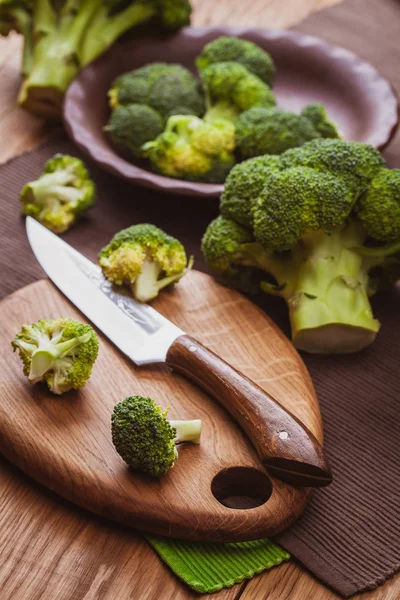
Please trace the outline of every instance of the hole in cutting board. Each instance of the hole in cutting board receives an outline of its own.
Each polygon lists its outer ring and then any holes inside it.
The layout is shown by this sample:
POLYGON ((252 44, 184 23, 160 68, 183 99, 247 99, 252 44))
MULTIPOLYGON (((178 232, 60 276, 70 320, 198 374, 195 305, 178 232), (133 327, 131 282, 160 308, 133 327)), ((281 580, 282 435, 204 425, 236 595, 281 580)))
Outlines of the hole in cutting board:
POLYGON ((220 471, 213 479, 211 485, 211 491, 214 496, 220 503, 229 508, 238 509, 248 509, 257 507, 265 503, 270 497, 272 493, 272 484, 268 476, 263 472, 251 467, 231 467, 220 471))

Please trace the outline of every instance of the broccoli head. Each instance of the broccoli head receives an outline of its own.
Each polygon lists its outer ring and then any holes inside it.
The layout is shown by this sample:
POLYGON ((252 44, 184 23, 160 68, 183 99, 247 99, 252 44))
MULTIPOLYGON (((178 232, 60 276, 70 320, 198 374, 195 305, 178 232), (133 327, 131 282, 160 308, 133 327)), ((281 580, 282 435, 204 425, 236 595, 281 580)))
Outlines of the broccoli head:
POLYGON ((272 87, 275 75, 275 67, 271 57, 268 53, 252 42, 239 38, 226 36, 222 36, 213 41, 206 44, 196 62, 199 71, 202 71, 210 65, 215 63, 231 61, 239 63, 244 66, 247 70, 260 78, 263 82, 272 87))
POLYGON ((301 146, 306 142, 321 136, 313 126, 309 119, 291 112, 276 108, 255 107, 241 113, 235 122, 237 146, 241 156, 245 159, 266 154, 281 154, 290 148, 301 146))
POLYGON ((36 219, 46 227, 56 233, 61 233, 67 230, 72 224, 92 207, 95 201, 95 186, 84 164, 80 159, 67 155, 57 154, 46 163, 43 174, 36 180, 26 184, 21 193, 22 213, 36 219))
POLYGON ((220 199, 220 211, 223 216, 249 228, 253 227, 253 208, 269 175, 280 170, 280 157, 273 155, 265 155, 252 158, 235 165, 230 172, 225 181, 223 192, 220 199))
POLYGON ((235 162, 234 152, 235 144, 235 129, 232 123, 224 119, 216 119, 210 123, 197 117, 176 115, 169 118, 165 131, 153 141, 146 143, 143 147, 144 155, 150 160, 153 170, 166 176, 189 180, 211 183, 222 183, 235 162))
POLYGON ((240 113, 254 106, 273 106, 275 102, 275 97, 269 86, 239 63, 230 61, 212 64, 201 71, 201 76, 206 95, 206 105, 207 109, 205 119, 211 121, 217 118, 225 118, 233 121, 240 113))
POLYGON ((24 373, 32 383, 46 382, 50 391, 56 394, 61 394, 70 390, 81 388, 89 378, 98 353, 99 342, 96 333, 90 325, 85 325, 70 318, 62 318, 54 320, 42 320, 31 325, 24 325, 11 344, 15 352, 17 349, 24 366, 24 373))
POLYGON ((400 170, 381 169, 378 173, 372 180, 367 190, 361 196, 356 207, 357 212, 362 224, 368 235, 378 241, 388 243, 395 242, 400 239, 400 170))
MULTIPOLYGON (((226 283, 250 293, 255 289, 283 297, 288 306, 293 342, 297 348, 311 352, 328 353, 355 352, 373 342, 381 324, 373 316, 368 296, 387 287, 400 272, 400 236, 399 217, 400 179, 397 171, 383 169, 383 160, 375 149, 364 144, 335 140, 317 139, 299 148, 289 150, 278 157, 277 170, 257 168, 254 158, 239 165, 243 171, 239 181, 250 181, 255 175, 254 199, 245 193, 235 198, 234 210, 227 204, 229 219, 222 215, 210 224, 203 238, 202 249, 210 271, 226 283), (245 214, 247 228, 236 222, 245 214), (381 243, 378 247, 372 245, 373 238, 381 243)), ((221 211, 225 205, 221 199, 221 211)))
POLYGON ((335 124, 330 119, 324 106, 319 103, 314 103, 306 106, 301 112, 302 116, 307 118, 312 124, 315 130, 324 138, 339 138, 341 137, 335 124))
POLYGON ((151 398, 138 396, 126 398, 115 406, 112 415, 112 439, 117 452, 127 464, 136 470, 156 478, 164 476, 174 464, 178 457, 176 444, 182 442, 200 443, 201 427, 201 420, 185 421, 171 421, 167 420, 168 409, 164 409, 157 405, 151 398))
POLYGON ((184 247, 179 241, 151 224, 138 224, 130 227, 117 233, 106 247, 99 253, 99 263, 106 278, 118 285, 128 285, 134 297, 141 302, 146 302, 156 297, 161 289, 176 282, 184 276, 193 263, 191 258, 188 263, 184 247))
POLYGON ((120 76, 115 82, 109 91, 110 105, 113 110, 108 124, 105 128, 114 144, 123 149, 129 150, 135 157, 143 157, 142 147, 145 143, 154 140, 164 129, 168 118, 172 115, 176 114, 201 116, 205 110, 203 94, 198 81, 188 70, 179 65, 164 63, 154 63, 120 76))

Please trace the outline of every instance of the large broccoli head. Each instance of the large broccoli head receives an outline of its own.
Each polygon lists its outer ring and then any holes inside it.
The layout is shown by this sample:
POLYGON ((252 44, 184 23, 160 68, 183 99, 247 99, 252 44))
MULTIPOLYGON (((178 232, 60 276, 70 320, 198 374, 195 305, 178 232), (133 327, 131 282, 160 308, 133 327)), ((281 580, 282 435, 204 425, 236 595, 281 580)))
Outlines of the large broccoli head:
POLYGON ((136 470, 157 478, 164 476, 174 464, 178 456, 175 443, 188 441, 199 444, 201 431, 201 421, 167 421, 168 409, 163 409, 154 402, 151 398, 139 396, 125 398, 115 406, 112 415, 112 440, 117 451, 126 463, 136 470))
POLYGON ((56 320, 42 320, 29 326, 25 324, 12 343, 13 349, 18 351, 24 366, 24 373, 32 383, 45 381, 52 392, 56 394, 61 394, 72 389, 77 389, 83 386, 89 378, 95 361, 97 357, 99 345, 97 335, 91 326, 82 324, 70 318, 61 318, 56 320))
POLYGON ((281 154, 290 148, 301 146, 306 142, 321 137, 308 118, 301 115, 273 107, 269 108, 259 107, 254 107, 242 113, 235 122, 236 130, 237 147, 242 157, 249 158, 266 154, 281 154))
POLYGON ((269 86, 258 77, 250 72, 241 64, 227 61, 210 65, 201 72, 201 76, 206 95, 207 112, 204 119, 212 121, 216 118, 225 118, 233 121, 241 112, 255 106, 273 106, 275 102, 275 97, 269 86))
POLYGON ((245 67, 249 72, 257 76, 268 85, 272 87, 275 75, 275 67, 271 57, 268 53, 252 42, 242 39, 234 37, 222 36, 213 41, 206 44, 196 62, 198 69, 202 71, 212 64, 223 62, 231 61, 239 63, 245 67))
POLYGON ((99 253, 99 263, 106 278, 118 285, 129 285, 135 298, 142 302, 146 302, 156 297, 161 289, 178 281, 185 274, 192 263, 190 259, 188 266, 184 247, 179 241, 151 224, 138 224, 117 233, 106 247, 99 253))
POLYGON ((196 117, 182 116, 177 115, 169 118, 164 132, 153 141, 146 143, 143 147, 144 155, 150 160, 153 170, 166 176, 189 180, 211 183, 222 183, 235 162, 234 152, 235 144, 235 129, 232 123, 224 119, 216 119, 210 123, 196 117))
POLYGON ((95 186, 84 164, 80 159, 67 155, 60 154, 55 156, 46 163, 43 174, 36 180, 26 184, 21 193, 22 212, 36 219, 49 229, 56 233, 63 233, 95 203, 95 186))
POLYGON ((234 166, 225 181, 224 190, 220 199, 220 211, 223 216, 236 222, 246 227, 252 228, 253 224, 253 208, 262 190, 269 175, 280 170, 280 156, 266 155, 256 157, 240 163, 234 166))
POLYGON ((141 157, 143 144, 156 138, 163 130, 169 116, 176 114, 184 114, 201 116, 205 110, 203 94, 198 80, 186 69, 179 65, 164 63, 154 63, 122 75, 116 79, 109 92, 110 104, 113 110, 108 124, 105 129, 109 134, 112 141, 122 149, 126 149, 132 152, 134 156, 141 157))

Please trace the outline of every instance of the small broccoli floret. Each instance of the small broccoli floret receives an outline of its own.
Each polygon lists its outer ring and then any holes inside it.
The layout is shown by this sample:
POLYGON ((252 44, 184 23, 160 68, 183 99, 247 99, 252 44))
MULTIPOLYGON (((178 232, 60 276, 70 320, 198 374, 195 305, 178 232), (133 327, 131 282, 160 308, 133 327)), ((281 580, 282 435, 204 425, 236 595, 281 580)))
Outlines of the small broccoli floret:
POLYGON ((158 112, 149 106, 142 104, 132 104, 125 106, 118 106, 112 111, 109 122, 105 129, 113 143, 122 150, 129 150, 136 157, 143 157, 142 146, 147 142, 153 140, 163 131, 164 125, 163 119, 158 112))
POLYGON ((330 173, 322 173, 307 167, 295 167, 270 175, 254 206, 254 231, 256 239, 264 245, 279 251, 292 248, 304 234, 312 231, 321 230, 328 234, 334 229, 343 225, 354 205, 354 196, 343 180, 339 179, 330 173))
POLYGON ((136 470, 151 476, 159 478, 165 475, 174 464, 178 457, 176 444, 182 442, 200 443, 201 425, 201 420, 185 421, 171 421, 167 420, 168 409, 163 409, 154 402, 151 398, 138 396, 126 398, 115 406, 112 415, 112 440, 118 453, 126 463, 136 470))
POLYGON ((83 387, 89 378, 98 353, 99 342, 96 333, 90 325, 85 325, 70 318, 61 318, 56 320, 42 320, 29 326, 25 324, 12 343, 14 351, 18 350, 24 366, 24 373, 32 383, 36 383, 45 381, 52 392, 59 395, 72 389, 83 387))
POLYGON ((204 46, 202 52, 195 62, 200 72, 210 65, 216 63, 230 61, 237 62, 244 66, 250 72, 257 76, 268 85, 272 87, 275 75, 275 67, 270 55, 255 44, 249 41, 234 37, 222 36, 204 46))
POLYGON ((49 229, 56 233, 61 233, 67 230, 72 224, 92 207, 95 201, 95 186, 84 164, 80 159, 67 155, 57 154, 46 163, 43 174, 36 180, 25 185, 21 193, 22 213, 36 219, 49 229))
POLYGON ((269 175, 280 170, 280 156, 268 155, 253 158, 235 165, 229 174, 225 181, 224 188, 220 201, 220 212, 225 217, 231 219, 244 226, 251 228, 253 225, 253 208, 269 175))
POLYGON ((275 97, 269 86, 258 77, 250 72, 243 66, 236 62, 223 62, 210 65, 201 72, 201 76, 206 94, 206 110, 205 120, 212 121, 218 118, 224 118, 233 121, 242 112, 254 106, 273 106, 275 102, 275 97))
POLYGON ((330 120, 324 105, 317 103, 309 104, 301 111, 301 115, 309 120, 312 124, 315 130, 324 138, 339 138, 341 137, 335 124, 330 120))
POLYGON ((235 162, 233 151, 235 147, 235 130, 232 123, 224 119, 217 119, 210 123, 196 117, 178 115, 169 118, 165 131, 153 141, 146 143, 143 147, 144 155, 150 160, 153 170, 164 175, 187 180, 200 181, 211 183, 222 183, 235 162))
POLYGON ((321 136, 313 126, 309 119, 291 112, 276 108, 253 107, 242 113, 235 122, 237 146, 242 158, 249 158, 265 154, 281 154, 290 148, 301 146, 306 142, 321 136))
POLYGON ((400 239, 400 169, 388 170, 390 169, 381 169, 378 173, 372 180, 367 190, 360 198, 357 204, 356 209, 362 224, 368 235, 381 242, 394 242, 400 239))
POLYGON ((176 282, 183 277, 192 265, 192 258, 188 263, 184 247, 179 241, 151 224, 138 224, 123 230, 116 234, 105 248, 99 253, 99 263, 106 278, 118 285, 129 285, 134 297, 141 302, 147 302, 156 297, 161 289, 176 282))
POLYGON ((365 189, 373 178, 386 164, 378 151, 372 146, 358 142, 344 141, 337 139, 315 139, 298 148, 290 149, 281 156, 283 169, 298 166, 306 166, 321 171, 326 171, 346 179, 346 183, 351 186, 356 194, 360 194, 365 189))

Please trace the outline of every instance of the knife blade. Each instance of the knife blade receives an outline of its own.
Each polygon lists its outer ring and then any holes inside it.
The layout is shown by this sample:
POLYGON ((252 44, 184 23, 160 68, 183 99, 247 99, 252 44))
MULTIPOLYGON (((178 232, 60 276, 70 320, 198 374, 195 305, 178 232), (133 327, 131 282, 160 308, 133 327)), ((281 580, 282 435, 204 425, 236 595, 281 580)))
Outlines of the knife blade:
POLYGON ((138 365, 153 363, 164 363, 191 379, 218 400, 241 426, 254 446, 262 462, 271 475, 297 486, 322 487, 332 482, 332 475, 322 448, 312 433, 295 417, 265 391, 163 316, 149 305, 139 303, 120 286, 116 287, 105 279, 100 268, 29 216, 26 221, 27 234, 33 253, 46 274, 67 298, 130 359, 138 365))

